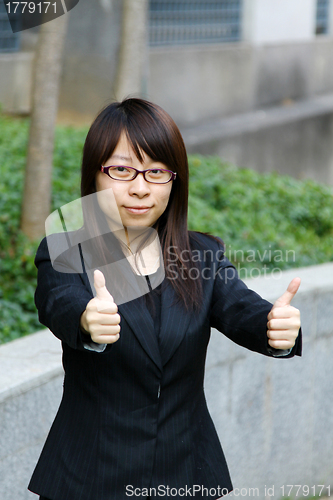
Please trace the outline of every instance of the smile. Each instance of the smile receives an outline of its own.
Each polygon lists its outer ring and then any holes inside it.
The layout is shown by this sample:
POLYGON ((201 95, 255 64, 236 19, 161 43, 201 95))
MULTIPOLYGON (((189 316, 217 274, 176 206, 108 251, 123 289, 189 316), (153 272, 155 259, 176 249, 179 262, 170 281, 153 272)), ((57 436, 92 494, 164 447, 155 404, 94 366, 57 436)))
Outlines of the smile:
POLYGON ((133 214, 142 214, 147 213, 150 209, 152 207, 124 207, 127 211, 133 214))

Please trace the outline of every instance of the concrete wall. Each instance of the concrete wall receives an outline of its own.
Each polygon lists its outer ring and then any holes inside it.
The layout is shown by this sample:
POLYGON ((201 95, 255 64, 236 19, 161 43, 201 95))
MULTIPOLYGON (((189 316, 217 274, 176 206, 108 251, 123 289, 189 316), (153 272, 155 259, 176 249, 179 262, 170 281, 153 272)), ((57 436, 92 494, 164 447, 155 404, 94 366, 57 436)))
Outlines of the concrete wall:
POLYGON ((2 110, 11 113, 29 113, 31 108, 31 89, 32 81, 33 53, 31 52, 19 52, 11 54, 1 53, 0 56, 0 105, 2 110))
POLYGON ((64 63, 59 105, 62 112, 89 118, 93 117, 98 111, 102 107, 114 98, 113 87, 117 64, 120 36, 122 4, 121 0, 80 0, 79 4, 71 11, 64 54, 64 63))
MULTIPOLYGON (((147 91, 146 97, 158 103, 168 111, 180 125, 192 125, 219 116, 227 116, 273 105, 287 99, 305 99, 312 96, 333 91, 333 36, 314 37, 316 0, 246 0, 244 6, 244 40, 239 43, 150 48, 146 87, 147 91)), ((122 8, 122 0, 80 0, 79 4, 69 13, 70 18, 66 40, 60 98, 60 112, 89 122, 100 108, 114 98, 114 83, 118 58, 122 8)), ((18 57, 30 58, 32 62, 32 55, 7 54, 0 57, 0 100, 6 111, 26 111, 29 107, 27 100, 12 106, 13 97, 29 95, 31 83, 31 63, 18 80, 13 77, 18 57), (6 83, 16 81, 13 86, 6 83)), ((22 51, 32 51, 37 37, 36 30, 22 32, 22 51)))
MULTIPOLYGON (((284 101, 306 99, 315 95, 333 92, 333 37, 321 37, 308 42, 273 44, 259 46, 243 43, 162 48, 150 48, 149 60, 148 98, 164 107, 181 127, 204 122, 217 117, 228 116, 278 104, 284 101)), ((103 23, 91 23, 98 12, 84 4, 89 0, 81 0, 73 12, 69 25, 69 32, 66 44, 59 106, 62 114, 72 115, 89 122, 101 107, 114 98, 113 85, 117 63, 120 10, 115 2, 111 14, 105 14, 103 23), (98 29, 109 34, 92 42, 98 29), (86 24, 95 26, 92 31, 85 28, 86 24)), ((5 111, 14 112, 28 112, 31 105, 30 99, 33 55, 31 51, 0 55, 0 101, 5 111)), ((32 47, 31 37, 23 46, 32 47)))
MULTIPOLYGON (((90 121, 102 106, 113 99, 113 84, 117 64, 120 36, 122 4, 121 0, 81 0, 70 13, 63 58, 62 78, 59 99, 60 114, 64 116, 79 120, 90 121)), ((22 51, 14 54, 0 54, 0 100, 3 110, 12 113, 25 113, 30 111, 31 107, 30 97, 32 80, 32 67, 34 52, 38 37, 38 28, 21 32, 21 45, 22 51), (22 68, 23 60, 26 66, 22 68)))
POLYGON ((36 495, 28 492, 27 486, 38 457, 59 405, 62 393, 63 373, 61 362, 61 353, 60 342, 55 337, 44 331, 22 338, 0 347, 0 500, 10 500, 37 499, 36 495))
MULTIPOLYGON (((275 274, 271 277, 248 280, 247 285, 272 302, 282 294, 293 277, 301 276, 302 284, 293 304, 301 310, 304 339, 304 353, 302 358, 285 359, 271 359, 246 350, 232 343, 220 333, 213 331, 207 358, 205 387, 209 407, 224 449, 235 488, 244 488, 243 493, 252 488, 259 489, 240 496, 261 499, 282 497, 282 486, 289 484, 316 485, 322 484, 333 487, 333 407, 331 399, 333 372, 333 329, 331 319, 333 307, 333 263, 275 274), (268 489, 274 487, 274 495, 265 496, 265 484, 268 489)), ((26 488, 61 398, 62 390, 62 373, 59 341, 46 330, 0 347, 0 500, 26 500, 36 498, 26 488)))
POLYGON ((206 155, 217 155, 229 162, 240 167, 250 168, 260 172, 276 172, 293 176, 299 179, 311 178, 316 181, 333 186, 333 94, 292 103, 284 106, 246 113, 223 119, 213 120, 206 124, 190 127, 181 128, 182 133, 189 153, 198 153, 206 155))
POLYGON ((333 38, 321 37, 307 42, 268 44, 257 47, 249 44, 236 44, 205 46, 194 46, 178 48, 155 48, 150 51, 149 97, 167 110, 181 127, 205 122, 213 118, 232 115, 275 105, 290 100, 302 100, 320 94, 333 92, 333 38))
MULTIPOLYGON (((333 482, 333 454, 331 428, 333 420, 333 407, 330 396, 333 377, 333 366, 331 359, 333 348, 333 328, 330 317, 333 306, 333 263, 286 271, 271 278, 262 278, 246 280, 247 285, 272 302, 283 293, 292 279, 298 275, 302 280, 300 290, 291 303, 301 311, 303 336, 303 356, 291 359, 270 359, 245 350, 222 337, 217 331, 213 332, 206 367, 206 386, 208 403, 226 455, 235 488, 258 488, 259 494, 245 495, 245 498, 254 497, 262 500, 270 498, 280 499, 283 495, 282 485, 331 485, 331 493, 333 482), (274 495, 265 497, 265 487, 274 487, 274 495)), ((297 499, 295 488, 291 496, 297 499)))

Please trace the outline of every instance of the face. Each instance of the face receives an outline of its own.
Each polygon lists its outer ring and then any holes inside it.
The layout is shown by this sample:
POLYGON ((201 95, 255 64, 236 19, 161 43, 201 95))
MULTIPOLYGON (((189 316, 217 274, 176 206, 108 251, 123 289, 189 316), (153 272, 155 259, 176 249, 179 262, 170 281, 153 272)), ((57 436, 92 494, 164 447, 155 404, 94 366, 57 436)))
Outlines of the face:
MULTIPOLYGON (((155 184, 147 182, 141 173, 132 181, 119 181, 112 179, 105 173, 98 171, 96 175, 96 186, 97 192, 112 188, 114 196, 119 212, 122 223, 125 227, 138 226, 144 227, 153 226, 166 209, 170 196, 173 180, 166 184, 155 184)), ((105 162, 104 166, 126 166, 133 167, 141 171, 151 168, 158 169, 169 169, 164 163, 154 161, 142 151, 144 162, 140 163, 131 147, 125 134, 123 132, 119 141, 111 157, 105 162)), ((101 205, 101 208, 108 218, 108 215, 101 205)))

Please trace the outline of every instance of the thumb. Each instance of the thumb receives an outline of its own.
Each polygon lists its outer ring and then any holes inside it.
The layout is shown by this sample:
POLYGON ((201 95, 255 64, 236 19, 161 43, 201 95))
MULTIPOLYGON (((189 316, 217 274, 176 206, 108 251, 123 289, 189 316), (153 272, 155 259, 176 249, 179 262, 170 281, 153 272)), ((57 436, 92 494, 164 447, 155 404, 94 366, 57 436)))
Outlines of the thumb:
POLYGON ((109 300, 114 301, 112 296, 107 289, 105 283, 105 278, 103 274, 100 270, 95 270, 94 273, 94 285, 96 292, 96 296, 98 299, 109 300))
POLYGON ((273 306, 273 308, 286 306, 286 305, 290 305, 290 303, 293 298, 297 292, 299 288, 301 281, 302 280, 298 277, 292 280, 288 286, 287 290, 276 300, 273 306))

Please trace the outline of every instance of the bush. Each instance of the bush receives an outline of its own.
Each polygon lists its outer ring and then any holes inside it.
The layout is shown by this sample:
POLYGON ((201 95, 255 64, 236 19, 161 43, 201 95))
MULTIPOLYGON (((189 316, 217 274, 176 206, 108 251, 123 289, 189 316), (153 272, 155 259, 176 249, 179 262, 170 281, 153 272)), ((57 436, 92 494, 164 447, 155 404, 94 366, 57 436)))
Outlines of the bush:
POLYGON ((332 189, 310 180, 301 181, 275 173, 261 174, 248 169, 239 169, 223 162, 218 158, 208 158, 196 156, 190 158, 190 170, 191 180, 189 206, 190 228, 221 236, 225 243, 227 256, 245 277, 247 269, 256 268, 262 272, 271 271, 276 268, 283 269, 333 261, 333 194, 332 189))
MULTIPOLYGON (((278 268, 282 269, 319 263, 333 260, 333 198, 331 189, 308 180, 301 182, 289 177, 276 174, 260 174, 247 169, 238 169, 223 162, 218 158, 190 156, 190 174, 189 223, 190 229, 212 233, 225 241, 227 257, 236 265, 242 275, 246 269, 256 267, 262 271, 278 268)), ((28 120, 11 118, 0 115, 0 172, 1 178, 0 193, 0 343, 5 342, 40 329, 33 299, 36 282, 36 272, 34 258, 39 242, 30 242, 19 230, 21 205, 28 131, 28 120)), ((80 194, 80 170, 82 149, 87 129, 58 126, 56 133, 53 178, 52 210, 78 198, 80 194)))
MULTIPOLYGON (((34 265, 34 258, 39 242, 30 242, 20 230, 20 216, 28 135, 28 119, 14 119, 0 115, 0 173, 1 177, 0 194, 0 344, 37 330, 41 328, 38 318, 33 298, 36 285, 36 269, 34 265)), ((67 127, 58 127, 56 133, 56 144, 54 158, 52 210, 79 197, 80 193, 80 168, 82 148, 87 130, 67 127)))

